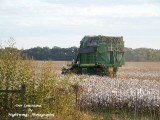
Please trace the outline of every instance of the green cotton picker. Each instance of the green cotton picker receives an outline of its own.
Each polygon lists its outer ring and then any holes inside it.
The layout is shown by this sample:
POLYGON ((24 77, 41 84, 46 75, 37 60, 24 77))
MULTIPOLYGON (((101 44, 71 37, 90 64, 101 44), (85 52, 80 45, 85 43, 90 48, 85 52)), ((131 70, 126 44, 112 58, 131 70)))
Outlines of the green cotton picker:
POLYGON ((99 36, 85 36, 80 42, 80 46, 78 54, 76 59, 71 62, 73 63, 69 64, 68 63, 68 68, 64 68, 63 66, 62 73, 62 74, 73 73, 77 74, 102 75, 115 76, 117 72, 119 67, 120 67, 125 64, 124 57, 124 44, 123 37, 119 37, 105 36, 97 35, 99 36))

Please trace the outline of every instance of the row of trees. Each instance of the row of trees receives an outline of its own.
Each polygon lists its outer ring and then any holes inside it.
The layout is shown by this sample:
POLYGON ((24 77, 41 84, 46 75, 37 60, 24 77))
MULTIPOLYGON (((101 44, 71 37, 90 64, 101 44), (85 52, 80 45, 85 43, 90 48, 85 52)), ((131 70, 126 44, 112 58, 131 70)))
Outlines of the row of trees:
POLYGON ((38 47, 25 50, 22 50, 22 55, 23 57, 28 56, 26 57, 33 58, 35 60, 49 60, 64 61, 69 61, 73 59, 75 59, 75 57, 76 57, 78 53, 78 48, 76 47, 64 48, 56 47, 56 46, 51 49, 47 47, 42 47, 44 48, 38 47))
MULTIPOLYGON (((22 55, 23 57, 27 56, 31 59, 40 60, 48 60, 65 61, 69 61, 76 58, 76 57, 78 53, 78 48, 76 47, 65 48, 55 47, 51 48, 45 47, 36 47, 34 48, 29 49, 25 50, 22 50, 22 55)), ((160 50, 145 48, 131 49, 133 48, 125 48, 125 60, 128 61, 160 61, 160 50)))
POLYGON ((160 50, 145 48, 141 48, 135 49, 129 48, 125 48, 125 60, 128 61, 160 61, 160 50))

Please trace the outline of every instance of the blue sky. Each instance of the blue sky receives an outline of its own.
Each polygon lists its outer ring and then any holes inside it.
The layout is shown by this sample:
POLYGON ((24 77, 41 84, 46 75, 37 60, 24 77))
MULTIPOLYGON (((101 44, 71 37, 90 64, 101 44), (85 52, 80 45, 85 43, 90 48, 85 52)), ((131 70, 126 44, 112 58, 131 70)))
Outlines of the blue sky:
POLYGON ((54 46, 67 47, 75 46, 79 46, 80 40, 86 35, 95 35, 118 36, 124 36, 125 46, 128 47, 135 48, 144 47, 149 48, 160 49, 160 0, 109 0, 0 0, 0 41, 2 42, 8 40, 11 36, 16 40, 16 45, 19 49, 23 48, 26 49, 38 46, 43 47, 47 46, 51 48, 54 46))

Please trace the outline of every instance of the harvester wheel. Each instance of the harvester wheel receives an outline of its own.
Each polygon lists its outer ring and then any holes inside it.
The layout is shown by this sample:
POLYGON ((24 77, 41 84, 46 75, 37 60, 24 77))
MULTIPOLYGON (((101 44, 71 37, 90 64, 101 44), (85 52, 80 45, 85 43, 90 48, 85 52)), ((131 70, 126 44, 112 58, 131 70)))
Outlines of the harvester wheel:
POLYGON ((97 68, 96 69, 96 74, 99 75, 103 75, 103 68, 99 68, 101 67, 97 68))
POLYGON ((76 74, 80 74, 79 69, 78 67, 73 67, 72 69, 71 67, 71 72, 76 74))

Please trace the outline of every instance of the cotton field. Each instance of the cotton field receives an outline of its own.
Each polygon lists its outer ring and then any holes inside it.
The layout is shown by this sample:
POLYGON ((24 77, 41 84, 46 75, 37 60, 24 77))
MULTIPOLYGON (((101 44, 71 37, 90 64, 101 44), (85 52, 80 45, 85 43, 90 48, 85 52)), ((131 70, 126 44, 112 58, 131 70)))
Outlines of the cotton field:
POLYGON ((160 82, 155 80, 140 80, 136 79, 116 78, 110 78, 94 76, 86 76, 84 83, 82 84, 84 91, 85 91, 81 97, 81 103, 85 105, 107 106, 114 105, 114 107, 117 107, 127 103, 128 107, 135 107, 136 104, 138 108, 139 107, 147 107, 151 109, 157 109, 160 105, 160 82))
POLYGON ((119 69, 118 73, 116 78, 112 78, 105 76, 97 76, 95 75, 91 76, 85 75, 79 76, 75 76, 73 77, 75 81, 81 78, 83 79, 81 83, 83 90, 80 98, 80 102, 81 106, 96 107, 108 107, 121 108, 125 106, 125 107, 134 109, 135 107, 140 108, 147 108, 150 110, 160 110, 160 63, 154 64, 156 63, 127 63, 126 65, 119 69))
MULTIPOLYGON (((88 107, 103 107, 122 108, 124 107, 131 108, 135 109, 135 107, 140 108, 146 108, 150 110, 155 110, 160 112, 160 62, 128 62, 118 70, 117 77, 113 78, 107 77, 108 76, 84 75, 76 75, 72 76, 71 81, 72 79, 73 83, 77 83, 77 82, 82 86, 82 90, 80 96, 80 105, 83 107, 87 106, 88 107)), ((60 79, 65 76, 60 74, 62 66, 66 65, 68 63, 66 62, 53 62, 53 68, 55 68, 58 78, 59 79, 60 79)))

